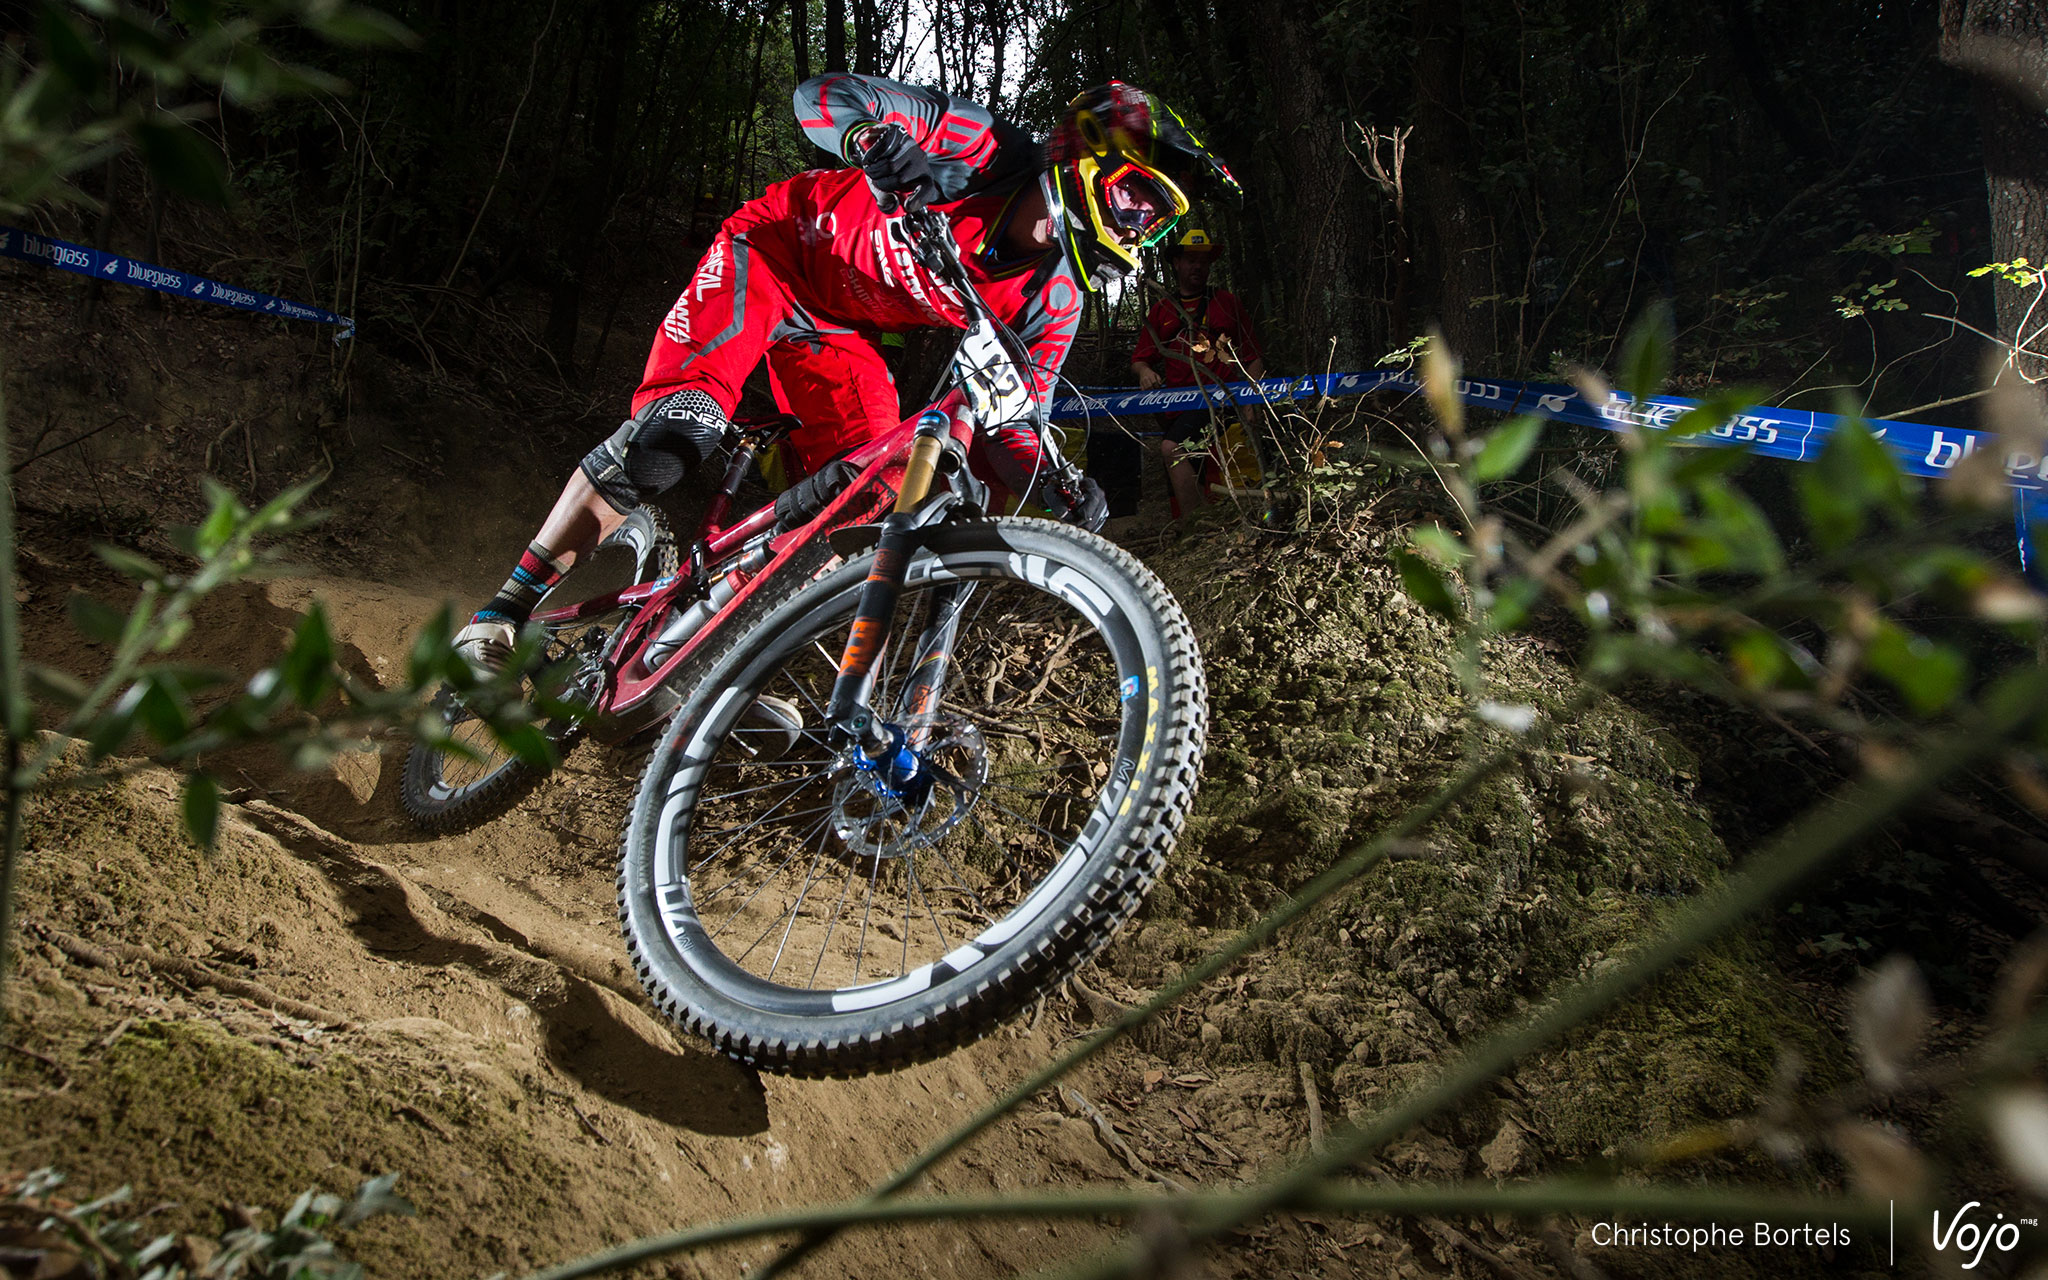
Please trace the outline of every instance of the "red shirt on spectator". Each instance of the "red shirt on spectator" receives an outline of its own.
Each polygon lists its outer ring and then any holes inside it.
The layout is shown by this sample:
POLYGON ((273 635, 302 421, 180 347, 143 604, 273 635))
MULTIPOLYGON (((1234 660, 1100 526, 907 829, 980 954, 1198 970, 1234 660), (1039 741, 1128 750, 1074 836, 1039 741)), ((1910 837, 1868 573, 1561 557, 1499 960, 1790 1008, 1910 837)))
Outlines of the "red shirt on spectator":
POLYGON ((1262 350, 1238 299, 1227 290, 1208 289, 1201 298, 1161 300, 1150 309, 1131 361, 1151 364, 1158 368, 1166 386, 1182 386, 1239 380, 1247 376, 1239 365, 1251 366, 1262 358, 1262 350))

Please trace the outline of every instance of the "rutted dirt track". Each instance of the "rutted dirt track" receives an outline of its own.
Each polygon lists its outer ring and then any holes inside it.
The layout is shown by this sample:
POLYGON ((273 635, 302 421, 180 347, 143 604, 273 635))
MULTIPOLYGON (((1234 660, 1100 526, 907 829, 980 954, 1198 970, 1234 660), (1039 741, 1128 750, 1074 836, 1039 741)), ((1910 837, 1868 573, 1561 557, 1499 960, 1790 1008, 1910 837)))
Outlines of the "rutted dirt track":
MULTIPOLYGON (((849 1083, 767 1079, 674 1035, 649 1009, 625 961, 612 899, 617 827, 630 796, 630 758, 588 744, 516 812, 469 834, 432 840, 414 831, 394 802, 403 747, 392 743, 305 776, 248 755, 222 770, 236 790, 219 851, 202 856, 180 838, 169 776, 148 773, 112 792, 40 802, 31 825, 21 1010, 56 1080, 11 1071, 9 1103, 21 1124, 0 1155, 11 1166, 59 1165, 81 1185, 144 1180, 131 1155, 158 1146, 143 1195, 203 1207, 226 1192, 283 1203, 308 1183, 342 1190, 364 1175, 396 1169, 424 1218, 370 1226, 358 1246, 375 1275, 480 1274, 548 1262, 646 1232, 850 1195, 945 1132, 1053 1051, 1068 1023, 1057 1015, 922 1068, 849 1083)), ((241 590, 212 608, 193 655, 284 634, 316 594, 328 610, 350 666, 372 673, 402 660, 411 627, 439 601, 387 588, 315 576, 241 590)), ((844 1243, 823 1274, 1000 1274, 1101 1232, 1003 1224, 844 1243)), ((1126 1176, 1085 1121, 1045 1113, 1017 1125, 936 1180, 939 1188, 980 1190, 1126 1176)), ((702 1272, 722 1275, 758 1251, 739 1249, 702 1272)))

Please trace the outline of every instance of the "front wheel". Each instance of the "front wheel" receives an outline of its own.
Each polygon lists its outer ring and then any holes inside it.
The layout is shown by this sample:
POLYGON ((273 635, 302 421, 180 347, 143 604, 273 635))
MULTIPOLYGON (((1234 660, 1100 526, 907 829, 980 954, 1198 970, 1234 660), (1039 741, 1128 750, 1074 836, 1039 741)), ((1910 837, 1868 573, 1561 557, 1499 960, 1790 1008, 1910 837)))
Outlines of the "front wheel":
POLYGON ((1040 520, 998 518, 939 528, 914 557, 867 703, 911 754, 892 775, 828 744, 825 708, 872 553, 802 587, 710 662, 706 676, 650 759, 626 828, 619 885, 621 913, 640 979, 665 1014, 734 1057, 764 1068, 808 1075, 847 1075, 925 1060, 978 1037, 1053 987, 1104 947, 1156 878, 1194 796, 1205 730, 1206 688, 1194 637, 1182 611, 1148 568, 1100 537, 1040 520))

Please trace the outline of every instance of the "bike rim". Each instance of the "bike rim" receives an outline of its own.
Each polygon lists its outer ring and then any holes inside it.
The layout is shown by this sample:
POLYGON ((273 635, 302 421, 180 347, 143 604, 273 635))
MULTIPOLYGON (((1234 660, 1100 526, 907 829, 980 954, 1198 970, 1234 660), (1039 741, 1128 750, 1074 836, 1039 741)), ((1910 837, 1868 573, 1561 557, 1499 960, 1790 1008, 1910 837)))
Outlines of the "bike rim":
POLYGON ((1109 829, 1121 823, 1150 746, 1157 700, 1142 640, 1103 590, 1068 572, 1036 585, 1011 575, 1010 557, 925 559, 914 565, 869 702, 884 718, 914 731, 937 779, 927 792, 888 797, 834 756, 824 740, 824 713, 855 591, 822 603, 749 659, 692 727, 655 817, 654 900, 670 939, 706 983, 753 1007, 813 1017, 861 1010, 919 995, 1033 939, 1042 917, 1056 909, 1109 829), (945 697, 920 718, 898 713, 917 638, 936 608, 961 580, 971 580, 945 697), (803 723, 795 732, 762 707, 762 694, 800 708, 803 723))

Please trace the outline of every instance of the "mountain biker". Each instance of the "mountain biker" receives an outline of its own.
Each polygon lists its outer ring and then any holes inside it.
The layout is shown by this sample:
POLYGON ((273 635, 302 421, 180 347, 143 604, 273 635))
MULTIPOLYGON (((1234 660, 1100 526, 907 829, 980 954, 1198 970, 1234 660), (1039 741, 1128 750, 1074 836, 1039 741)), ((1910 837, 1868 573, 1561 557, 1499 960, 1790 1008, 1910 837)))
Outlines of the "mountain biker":
MULTIPOLYGON (((1031 352, 1033 390, 1043 404, 1078 329, 1085 294, 1136 269, 1138 248, 1164 237, 1189 205, 1181 184, 1203 177, 1238 195, 1236 180, 1164 102, 1114 80, 1076 96, 1044 143, 975 103, 877 77, 832 73, 798 85, 793 104, 806 138, 854 167, 804 172, 778 183, 729 217, 655 336, 629 419, 585 457, 503 587, 456 637, 456 648, 482 671, 502 670, 518 630, 561 576, 638 506, 702 465, 724 439, 745 378, 765 356, 778 406, 804 423, 788 439, 797 475, 805 474, 897 424, 897 395, 875 341, 881 332, 967 323, 956 295, 916 261, 897 211, 933 208, 946 214, 974 288, 1031 352)), ((977 441, 969 460, 978 475, 1068 520, 1097 529, 1105 516, 1101 491, 1021 423, 977 441)))
MULTIPOLYGON (((1213 385, 1217 383, 1265 376, 1261 349, 1249 319, 1234 293, 1210 287, 1209 276, 1221 245, 1204 230, 1190 228, 1164 252, 1175 279, 1175 295, 1152 306, 1130 363, 1141 391, 1166 386, 1213 385)), ((1157 415, 1162 433, 1160 448, 1166 460, 1177 514, 1185 514, 1204 501, 1201 486, 1181 447, 1210 426, 1207 409, 1157 415)))

